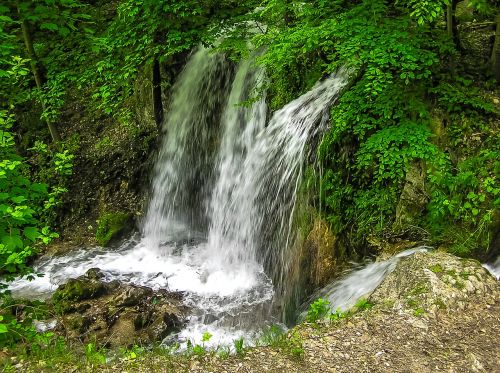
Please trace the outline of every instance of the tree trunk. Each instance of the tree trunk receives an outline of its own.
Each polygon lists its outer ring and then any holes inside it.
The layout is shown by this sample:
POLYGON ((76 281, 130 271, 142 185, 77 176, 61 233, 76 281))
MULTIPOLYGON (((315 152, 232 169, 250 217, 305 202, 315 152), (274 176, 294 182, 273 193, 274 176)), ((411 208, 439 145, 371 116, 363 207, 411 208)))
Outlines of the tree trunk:
POLYGON ((493 73, 496 79, 498 85, 499 83, 500 85, 500 13, 498 13, 496 17, 496 26, 495 39, 493 48, 492 52, 491 61, 493 73))
POLYGON ((461 50, 460 39, 458 34, 458 30, 456 18, 455 14, 457 6, 459 1, 457 0, 452 0, 447 7, 446 15, 447 31, 450 37, 453 41, 457 49, 457 50, 461 50))
MULTIPOLYGON (((31 69, 38 89, 39 89, 41 92, 44 84, 44 78, 42 74, 39 62, 34 49, 33 44, 30 33, 28 23, 22 17, 19 7, 17 8, 21 23, 21 28, 24 41, 27 53, 30 60, 31 69)), ((54 124, 49 119, 45 119, 50 132, 52 138, 54 142, 59 142, 61 139, 58 131, 54 124)), ((43 109, 45 112, 45 104, 42 99, 41 103, 43 109)))
POLYGON ((157 125, 160 126, 163 120, 163 106, 162 97, 161 78, 161 74, 160 65, 158 59, 155 59, 153 65, 152 88, 153 86, 153 107, 155 120, 157 125))

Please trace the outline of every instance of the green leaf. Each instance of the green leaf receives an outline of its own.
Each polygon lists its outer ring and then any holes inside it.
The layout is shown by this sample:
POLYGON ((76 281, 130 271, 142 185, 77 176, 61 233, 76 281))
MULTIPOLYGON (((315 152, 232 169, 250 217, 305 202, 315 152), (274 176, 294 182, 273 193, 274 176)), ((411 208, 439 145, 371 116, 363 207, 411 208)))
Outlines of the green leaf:
POLYGON ((24 196, 16 196, 11 198, 12 202, 17 203, 15 204, 20 204, 26 201, 28 199, 24 196))
POLYGON ((22 249, 24 246, 22 239, 17 235, 14 235, 10 236, 6 236, 2 237, 2 242, 6 247, 9 250, 14 250, 18 248, 22 249))
POLYGON ((24 229, 24 235, 33 242, 40 237, 40 233, 36 227, 28 227, 24 229))
POLYGON ((57 24, 53 23, 43 23, 40 25, 40 29, 43 30, 57 31, 59 28, 59 26, 57 24))
POLYGON ((47 184, 37 183, 33 183, 31 186, 31 190, 35 192, 46 194, 48 190, 48 186, 47 184))

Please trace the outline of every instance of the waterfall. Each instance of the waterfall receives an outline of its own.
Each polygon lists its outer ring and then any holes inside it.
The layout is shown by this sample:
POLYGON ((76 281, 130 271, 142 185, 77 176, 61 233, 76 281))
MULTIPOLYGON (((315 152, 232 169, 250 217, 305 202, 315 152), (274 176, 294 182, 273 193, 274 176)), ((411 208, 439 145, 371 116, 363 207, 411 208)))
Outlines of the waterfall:
POLYGON ((254 153, 257 142, 257 135, 265 129, 267 108, 264 95, 260 96, 257 101, 249 107, 240 105, 260 92, 264 77, 263 71, 253 66, 253 60, 249 59, 241 62, 237 72, 223 118, 223 128, 222 141, 219 153, 217 169, 217 179, 208 208, 208 214, 210 218, 210 228, 208 236, 208 246, 211 253, 212 265, 227 267, 236 267, 243 272, 257 263, 256 252, 256 228, 249 217, 254 209, 252 196, 255 192, 253 188, 254 174, 246 166, 249 157, 254 153))
POLYGON ((167 105, 168 109, 163 127, 163 138, 155 167, 151 190, 151 198, 142 228, 147 246, 156 248, 163 246, 164 250, 170 246, 164 244, 179 239, 179 235, 186 235, 185 239, 189 239, 199 231, 205 219, 200 208, 209 192, 209 181, 212 167, 213 147, 218 138, 217 124, 220 120, 220 108, 224 104, 230 84, 231 68, 221 54, 213 54, 207 49, 200 47, 190 58, 173 89, 171 105, 167 105))
POLYGON ((285 301, 291 297, 294 285, 286 276, 290 273, 295 253, 291 251, 295 238, 292 225, 298 189, 302 180, 304 165, 306 161, 307 145, 310 140, 324 130, 329 118, 329 109, 349 80, 347 71, 341 70, 335 75, 317 84, 307 93, 296 99, 274 114, 265 130, 257 135, 257 143, 245 164, 245 172, 252 174, 252 188, 254 192, 251 196, 253 209, 249 225, 258 232, 255 239, 259 246, 263 265, 273 281, 280 298, 285 301))
POLYGON ((263 87, 265 72, 255 66, 254 58, 241 61, 236 68, 222 56, 200 47, 191 56, 173 89, 171 102, 167 104, 159 153, 153 172, 150 201, 142 223, 140 235, 113 249, 78 250, 61 257, 44 259, 35 266, 35 270, 46 273, 46 277, 30 283, 19 281, 11 289, 23 295, 49 294, 68 278, 76 277, 95 267, 102 269, 106 281, 119 280, 158 289, 166 289, 184 292, 184 301, 191 311, 188 325, 173 339, 182 343, 189 340, 199 344, 204 332, 208 331, 214 336, 209 343, 213 345, 231 343, 234 338, 256 336, 263 327, 283 320, 281 311, 298 284, 289 275, 293 272, 295 232, 292 225, 298 189, 301 183, 310 141, 321 134, 328 122, 328 111, 347 82, 347 73, 342 71, 316 84, 310 91, 279 110, 268 121, 265 91, 263 87))

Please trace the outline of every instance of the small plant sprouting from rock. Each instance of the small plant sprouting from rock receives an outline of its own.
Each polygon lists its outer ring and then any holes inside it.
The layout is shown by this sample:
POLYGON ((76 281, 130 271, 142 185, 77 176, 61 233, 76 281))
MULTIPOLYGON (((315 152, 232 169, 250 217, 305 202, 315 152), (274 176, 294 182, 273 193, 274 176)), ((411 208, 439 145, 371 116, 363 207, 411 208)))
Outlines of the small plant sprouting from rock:
POLYGON ((106 356, 103 349, 96 347, 98 346, 94 343, 88 343, 85 347, 85 354, 88 362, 92 364, 100 365, 104 365, 107 361, 106 356))
POLYGON ((338 321, 347 317, 349 314, 348 312, 344 312, 340 309, 342 308, 337 308, 337 310, 336 311, 331 313, 329 317, 330 321, 338 321))
POLYGON ((366 299, 362 298, 358 300, 354 306, 354 310, 343 311, 341 308, 337 308, 335 311, 331 312, 331 305, 329 301, 319 298, 311 304, 306 317, 307 322, 314 323, 322 319, 327 318, 331 321, 337 321, 346 318, 353 312, 358 311, 362 311, 370 309, 374 306, 366 299))
POLYGON ((202 340, 203 344, 205 342, 209 342, 213 335, 207 331, 203 333, 202 340))
POLYGON ((285 352, 288 352, 292 357, 300 359, 304 357, 305 352, 303 346, 303 342, 301 337, 296 330, 295 332, 290 333, 287 339, 285 352))
POLYGON ((425 312, 426 311, 422 308, 420 307, 416 309, 415 308, 414 315, 414 316, 418 317, 423 315, 425 312))
POLYGON ((258 342, 259 345, 277 347, 281 347, 285 341, 286 337, 285 330, 278 325, 272 325, 266 329, 258 342))
POLYGON ((309 322, 313 323, 327 316, 327 315, 330 310, 330 302, 321 298, 319 298, 311 304, 307 314, 306 319, 309 322))
POLYGON ((187 342, 187 349, 186 351, 187 355, 193 355, 200 356, 205 354, 206 352, 206 350, 204 346, 196 344, 194 346, 193 344, 189 339, 187 342))

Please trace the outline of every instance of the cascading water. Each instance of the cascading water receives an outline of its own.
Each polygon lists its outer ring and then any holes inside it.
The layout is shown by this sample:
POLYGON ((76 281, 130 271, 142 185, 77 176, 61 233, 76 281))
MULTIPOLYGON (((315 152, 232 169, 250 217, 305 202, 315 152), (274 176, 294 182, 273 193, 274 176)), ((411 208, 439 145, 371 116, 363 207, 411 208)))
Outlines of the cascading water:
POLYGON ((249 218, 253 207, 253 202, 251 197, 255 192, 252 190, 254 175, 245 168, 249 155, 254 153, 257 142, 257 135, 265 129, 267 108, 265 101, 265 96, 261 96, 251 107, 239 106, 244 102, 260 92, 264 77, 263 71, 252 66, 254 62, 250 59, 242 62, 237 72, 230 97, 223 118, 223 133, 217 168, 218 172, 217 179, 207 210, 211 221, 208 236, 208 246, 211 252, 212 265, 237 268, 241 271, 253 270, 257 264, 255 238, 255 228, 249 218))
MULTIPOLYGON (((417 252, 425 252, 430 248, 422 246, 417 248, 406 250, 387 260, 369 263, 350 269, 346 275, 334 281, 317 292, 310 297, 310 301, 318 298, 322 298, 328 300, 332 313, 339 309, 345 311, 353 307, 359 299, 372 293, 395 268, 400 260, 417 252)), ((307 302, 303 308, 307 309, 310 302, 307 302)))
POLYGON ((221 56, 200 48, 191 57, 173 90, 173 97, 165 120, 163 140, 154 172, 150 203, 144 219, 140 238, 133 238, 114 250, 95 249, 75 251, 63 257, 41 259, 34 268, 46 276, 31 282, 17 281, 11 288, 16 296, 49 295, 61 283, 84 273, 91 268, 101 268, 108 282, 115 279, 157 289, 162 288, 183 292, 185 302, 192 312, 187 327, 169 340, 200 342, 204 331, 213 334, 210 345, 229 344, 234 338, 256 336, 264 326, 282 320, 280 310, 295 285, 288 279, 293 253, 290 249, 295 238, 292 225, 297 190, 301 181, 308 142, 324 128, 327 110, 347 82, 347 74, 342 72, 319 83, 309 92, 275 113, 270 121, 266 120, 265 93, 262 89, 263 71, 255 67, 251 59, 240 62, 234 75, 232 66, 221 56))
POLYGON ((220 109, 226 100, 228 90, 230 86, 231 68, 220 54, 212 54, 204 48, 199 48, 191 57, 173 89, 172 100, 163 128, 164 135, 155 169, 152 185, 152 196, 143 225, 143 235, 148 247, 158 247, 169 241, 179 241, 179 234, 188 233, 188 240, 203 224, 203 210, 199 208, 209 193, 209 179, 213 164, 213 143, 217 141, 217 124, 220 120, 220 109))

